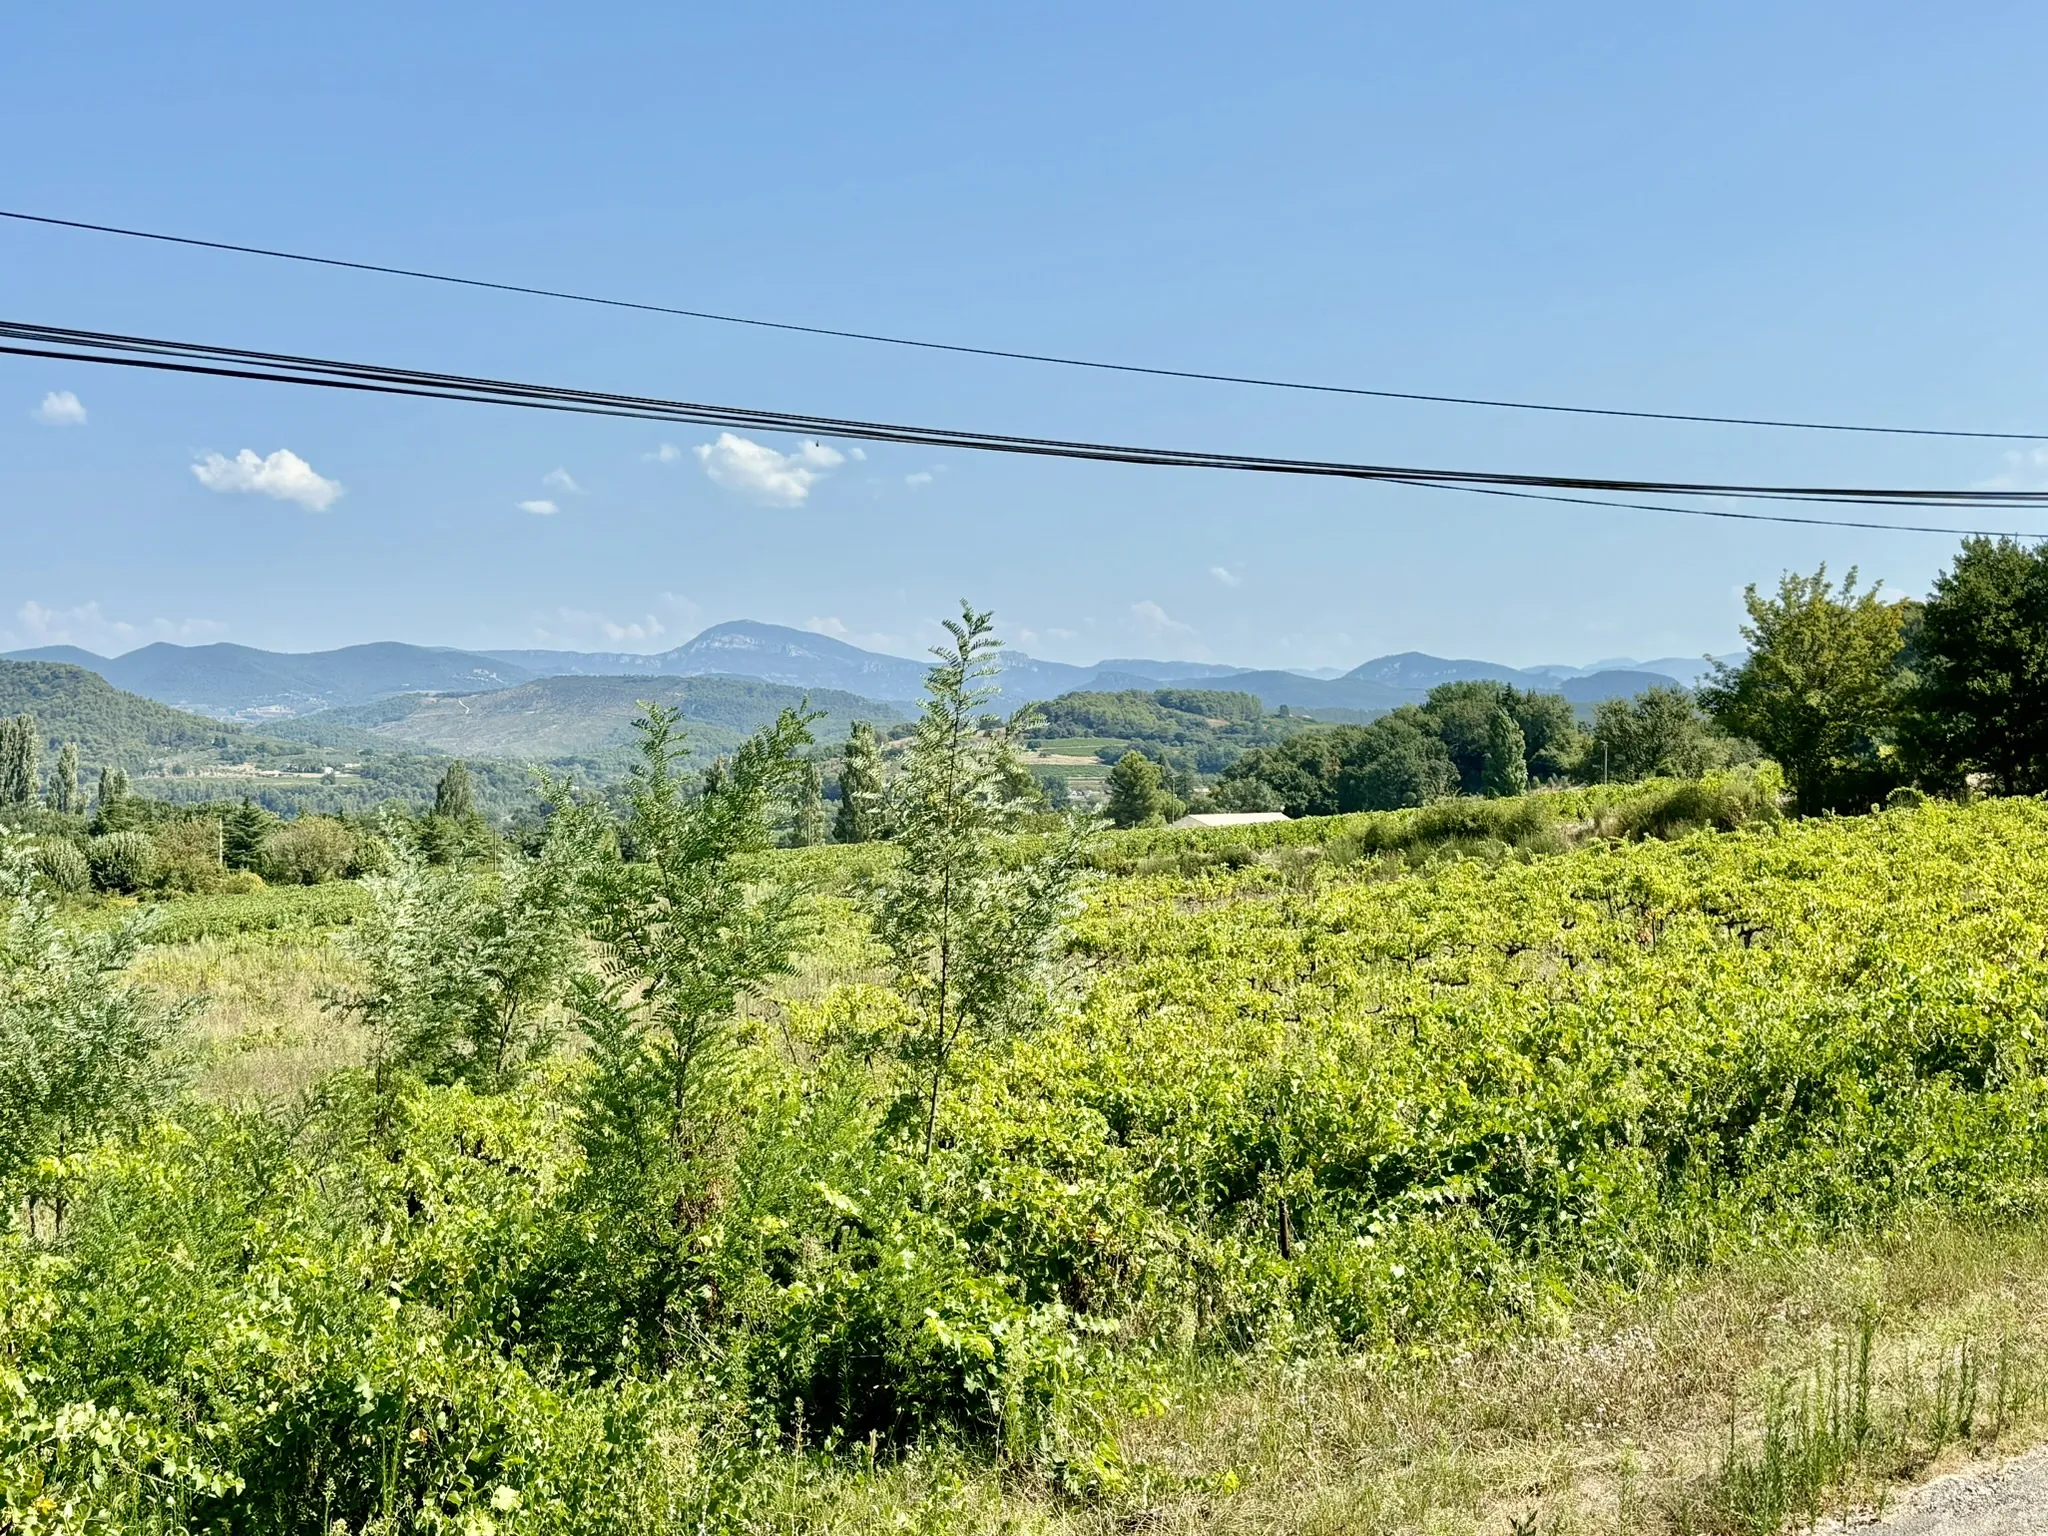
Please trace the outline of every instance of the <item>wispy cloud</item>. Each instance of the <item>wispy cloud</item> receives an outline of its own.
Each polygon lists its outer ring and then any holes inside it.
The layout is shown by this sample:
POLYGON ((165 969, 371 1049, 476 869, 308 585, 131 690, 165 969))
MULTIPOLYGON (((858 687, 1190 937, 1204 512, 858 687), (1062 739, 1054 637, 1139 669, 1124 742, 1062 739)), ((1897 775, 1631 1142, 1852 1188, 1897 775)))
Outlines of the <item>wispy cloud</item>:
POLYGON ((199 642, 216 639, 227 632, 226 624, 206 619, 173 620, 161 618, 139 623, 112 618, 96 600, 66 608, 52 608, 30 599, 16 611, 14 627, 0 631, 0 643, 10 650, 52 645, 74 645, 103 654, 116 654, 148 641, 199 642))
POLYGON ((84 426, 87 422, 87 412, 76 394, 68 390, 49 392, 30 414, 35 421, 48 426, 84 426))
POLYGON ((600 612, 561 606, 545 618, 533 631, 534 640, 541 645, 573 649, 596 644, 636 650, 654 649, 668 632, 666 626, 653 614, 619 620, 600 612))
POLYGON ((223 494, 248 493, 293 502, 312 512, 323 512, 345 493, 340 482, 321 476, 306 461, 288 449, 279 449, 264 457, 244 448, 232 460, 218 453, 209 453, 191 466, 195 478, 208 489, 223 494))
POLYGON ((684 457, 682 450, 674 444, 664 442, 654 450, 641 456, 643 461, 666 464, 678 462, 684 457))
POLYGON ((1194 626, 1174 619, 1154 600, 1143 600, 1132 604, 1129 611, 1133 621, 1141 631, 1154 638, 1181 637, 1193 637, 1197 632, 1194 626))
POLYGON ((1243 578, 1226 567, 1221 565, 1216 565, 1209 568, 1209 572, 1214 579, 1223 585, 1230 588, 1240 588, 1243 583, 1243 578))
POLYGON ((546 499, 531 499, 516 503, 519 509, 533 515, 542 516, 552 516, 559 512, 559 507, 554 501, 546 499))
POLYGON ((698 445, 694 450, 713 482, 767 505, 791 507, 803 504, 814 485, 846 460, 843 454, 820 443, 808 442, 792 453, 785 453, 725 431, 713 443, 698 445))
POLYGON ((585 494, 584 489, 574 479, 566 469, 558 467, 542 477, 542 486, 551 491, 566 494, 585 494))

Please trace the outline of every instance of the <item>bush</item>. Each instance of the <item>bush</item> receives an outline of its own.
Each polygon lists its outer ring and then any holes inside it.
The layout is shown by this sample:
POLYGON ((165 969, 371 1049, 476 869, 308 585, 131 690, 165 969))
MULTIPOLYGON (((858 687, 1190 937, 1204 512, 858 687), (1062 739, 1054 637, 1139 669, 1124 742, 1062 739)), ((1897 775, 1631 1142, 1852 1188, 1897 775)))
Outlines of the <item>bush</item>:
POLYGON ((72 896, 85 894, 92 886, 91 870, 84 852, 73 841, 52 838, 39 841, 34 853, 34 862, 37 874, 51 891, 59 895, 72 896))
POLYGON ((253 895, 265 889, 266 885, 261 876, 252 870, 235 870, 224 875, 215 886, 215 891, 222 895, 253 895))
POLYGON ((155 856, 155 868, 152 884, 160 890, 198 894, 218 888, 224 874, 221 859, 222 840, 221 823, 210 816, 171 822, 157 829, 152 838, 155 856))
POLYGON ((1628 839, 1657 838, 1667 839, 1705 829, 1729 831, 1753 822, 1778 820, 1784 780, 1774 764, 1757 768, 1736 769, 1697 780, 1653 781, 1595 812, 1595 829, 1600 835, 1628 839))
POLYGON ((156 855, 154 841, 146 834, 132 829, 105 833, 91 839, 86 851, 93 884, 104 892, 132 893, 150 886, 156 874, 156 855))
POLYGON ((310 885, 336 879, 347 873, 357 856, 356 839, 339 819, 320 816, 301 816, 271 832, 263 842, 263 876, 276 883, 310 885))

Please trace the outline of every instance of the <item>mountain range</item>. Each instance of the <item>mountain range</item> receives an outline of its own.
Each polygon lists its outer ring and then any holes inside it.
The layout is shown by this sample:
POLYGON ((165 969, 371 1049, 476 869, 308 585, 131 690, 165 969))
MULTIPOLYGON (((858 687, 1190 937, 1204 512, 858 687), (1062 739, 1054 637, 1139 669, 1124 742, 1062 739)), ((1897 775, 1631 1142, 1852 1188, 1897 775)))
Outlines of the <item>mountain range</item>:
MULTIPOLYGON (((192 713, 264 726, 409 695, 490 694, 548 678, 737 677, 900 704, 920 699, 927 662, 865 650, 828 636, 771 624, 737 621, 714 626, 673 650, 655 654, 517 650, 477 652, 383 641, 322 652, 282 653, 225 643, 189 647, 158 642, 110 659, 67 645, 11 653, 9 660, 65 663, 86 668, 122 689, 192 713)), ((1580 705, 1637 693, 1652 685, 1693 684, 1708 666, 1704 659, 1665 658, 1641 664, 1619 657, 1589 666, 1515 668, 1480 660, 1440 658, 1413 652, 1381 657, 1334 676, 1203 663, 1114 657, 1086 667, 1006 651, 1000 680, 1005 701, 1013 706, 1079 690, 1110 691, 1194 682, 1255 693, 1270 708, 1380 711, 1419 701, 1440 682, 1489 679, 1560 693, 1580 705)))

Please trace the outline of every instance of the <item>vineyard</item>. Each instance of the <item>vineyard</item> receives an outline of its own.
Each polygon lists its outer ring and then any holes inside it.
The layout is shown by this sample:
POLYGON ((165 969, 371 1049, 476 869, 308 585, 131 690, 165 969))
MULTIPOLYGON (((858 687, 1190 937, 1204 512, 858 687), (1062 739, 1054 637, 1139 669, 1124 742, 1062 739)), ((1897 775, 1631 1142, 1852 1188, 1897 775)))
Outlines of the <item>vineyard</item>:
MULTIPOLYGON (((1784 823, 1739 795, 1665 809, 1668 840, 1629 838, 1628 805, 1589 794, 1546 807, 1399 813, 1206 834, 1133 833, 1101 844, 1044 1026, 988 1041, 964 1061, 927 1166, 907 1136, 894 1040, 907 1026, 854 898, 886 855, 872 846, 781 855, 821 888, 801 969, 749 1005, 720 1125, 735 1150, 688 1217, 688 1293, 651 1309, 652 1263, 629 1214, 586 1197, 583 1155, 567 1126, 583 1062, 564 1052, 501 1095, 416 1086, 392 1099, 345 1071, 292 1104, 223 1108, 205 1080, 141 1140, 67 1157, 0 1255, 0 1530, 656 1531, 893 1525, 898 1516, 1021 1529, 1140 1515, 1173 1475, 1147 1449, 1145 1424, 1192 1381, 1247 1382, 1303 1362, 1398 1374, 1571 1328, 1573 1319, 1791 1254, 1872 1241, 1928 1218, 2003 1231, 2048 1201, 2048 1100, 2036 1054, 2048 991, 2048 806, 2026 799, 1784 823), (956 1469, 893 1507, 876 1490, 940 1463, 956 1469)), ((228 952, 297 964, 354 910, 332 898, 259 921, 217 897, 142 968, 228 952)), ((1239 1476, 1209 1469, 1172 1485, 1196 1525, 1228 1516, 1239 1476)))

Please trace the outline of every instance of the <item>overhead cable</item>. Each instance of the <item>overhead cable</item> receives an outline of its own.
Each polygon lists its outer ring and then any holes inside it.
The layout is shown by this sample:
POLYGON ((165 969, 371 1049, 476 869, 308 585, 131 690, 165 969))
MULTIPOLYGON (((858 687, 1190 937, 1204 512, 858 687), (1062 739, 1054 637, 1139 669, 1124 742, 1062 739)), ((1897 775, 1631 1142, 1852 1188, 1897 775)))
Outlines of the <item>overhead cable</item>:
POLYGON ((414 279, 447 285, 761 329, 936 352, 1124 374, 1332 395, 1590 417, 1858 434, 2028 442, 2048 441, 2048 434, 1899 426, 1603 407, 1341 385, 1129 363, 907 337, 716 312, 167 233, 2 209, 0 219, 324 267, 414 279))
MULTIPOLYGON (((2048 507, 2048 490, 1970 490, 1723 483, 1501 472, 1274 457, 1069 440, 910 425, 567 388, 0 320, 0 353, 185 374, 673 423, 1087 461, 1344 479, 1548 497, 1571 493, 1934 508, 2048 507)), ((1745 520, 1868 527, 1955 535, 1998 534, 1995 530, 1881 523, 1749 512, 1745 520)), ((1727 516, 1710 508, 1662 506, 1648 509, 1691 515, 1727 516)))

